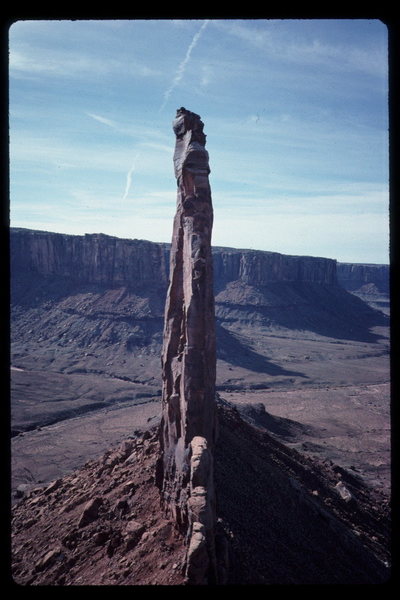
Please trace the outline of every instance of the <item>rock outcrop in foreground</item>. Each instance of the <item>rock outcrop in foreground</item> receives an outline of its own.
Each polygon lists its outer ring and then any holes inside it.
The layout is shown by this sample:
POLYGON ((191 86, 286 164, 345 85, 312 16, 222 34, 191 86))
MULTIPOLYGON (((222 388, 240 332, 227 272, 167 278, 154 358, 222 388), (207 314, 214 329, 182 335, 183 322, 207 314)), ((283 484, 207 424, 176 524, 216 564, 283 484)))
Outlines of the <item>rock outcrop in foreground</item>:
POLYGON ((213 450, 216 432, 215 380, 216 374, 215 320, 211 242, 213 215, 210 187, 208 179, 209 167, 202 122, 197 115, 181 107, 172 126, 176 136, 174 163, 178 188, 177 209, 174 222, 170 264, 170 283, 167 295, 162 356, 162 403, 163 411, 160 436, 161 453, 158 477, 164 509, 174 520, 188 541, 187 582, 197 584, 216 582, 215 533, 215 507, 213 469, 213 450))
MULTIPOLYGON (((217 535, 218 554, 224 561, 218 567, 227 584, 377 584, 386 582, 390 574, 389 562, 390 510, 385 496, 364 486, 356 476, 327 461, 313 461, 286 447, 261 428, 257 428, 244 421, 234 407, 225 402, 218 402, 219 433, 214 453, 215 481, 218 492, 218 526, 225 535, 217 535)), ((154 480, 158 450, 158 427, 139 436, 128 438, 82 468, 24 496, 12 509, 12 577, 17 584, 36 586, 97 586, 183 585, 185 581, 187 544, 172 520, 160 514, 159 493, 154 480)))
POLYGON ((182 585, 184 580, 183 569, 185 558, 185 548, 182 538, 172 522, 160 514, 159 491, 154 483, 155 462, 158 451, 158 427, 137 437, 131 437, 107 451, 97 460, 89 461, 81 468, 41 489, 34 489, 12 509, 12 578, 19 585, 53 585, 57 586, 80 585, 182 585))

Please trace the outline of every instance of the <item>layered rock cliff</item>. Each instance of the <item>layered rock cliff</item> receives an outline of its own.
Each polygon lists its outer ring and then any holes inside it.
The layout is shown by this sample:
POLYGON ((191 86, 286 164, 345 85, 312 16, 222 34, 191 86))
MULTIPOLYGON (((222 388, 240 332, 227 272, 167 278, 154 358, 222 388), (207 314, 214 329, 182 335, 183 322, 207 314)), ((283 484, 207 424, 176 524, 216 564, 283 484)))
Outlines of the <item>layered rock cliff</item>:
POLYGON ((309 282, 333 285, 337 284, 336 273, 336 261, 331 259, 316 257, 286 255, 274 252, 232 249, 228 248, 213 248, 216 286, 220 287, 232 281, 238 280, 248 285, 263 285, 276 282, 309 282))
POLYGON ((339 284, 345 289, 353 294, 365 302, 371 307, 380 311, 389 317, 391 304, 390 291, 390 265, 378 264, 338 263, 337 268, 337 276, 339 284))
MULTIPOLYGON (((126 240, 100 234, 78 236, 14 228, 10 232, 13 342, 28 344, 41 339, 54 340, 55 345, 64 347, 67 341, 92 350, 119 343, 117 354, 124 347, 129 354, 140 349, 159 357, 161 349, 164 307, 169 277, 170 244, 157 243, 141 240, 126 240)), ((343 268, 333 259, 284 255, 270 252, 216 247, 213 251, 214 285, 219 356, 226 355, 225 346, 232 346, 223 328, 239 324, 271 328, 307 330, 324 336, 370 340, 369 329, 380 322, 377 313, 366 304, 360 294, 358 298, 343 288, 343 268), (342 273, 340 286, 337 280, 337 272, 342 273)), ((117 373, 126 377, 130 374, 123 366, 124 356, 117 373)), ((376 270, 363 270, 365 280, 369 273, 376 274, 376 270)), ((233 344, 236 361, 239 357, 237 344, 233 344)), ((374 302, 373 309, 382 307, 374 302)))
MULTIPOLYGON (((10 241, 11 273, 16 276, 20 273, 32 273, 43 276, 56 276, 83 282, 106 285, 111 287, 126 286, 133 288, 152 286, 168 288, 170 244, 157 243, 143 240, 122 239, 102 234, 71 235, 18 228, 10 228, 10 241)), ((229 282, 239 280, 246 284, 261 285, 273 282, 311 282, 333 285, 337 284, 335 260, 320 257, 292 256, 273 252, 215 247, 213 251, 214 273, 215 286, 219 289, 229 282)))
POLYGON ((337 277, 339 284, 349 291, 357 291, 364 287, 372 284, 378 293, 389 294, 390 272, 389 265, 377 264, 337 263, 337 277))
MULTIPOLYGON (((153 285, 168 287, 170 244, 133 239, 123 239, 103 234, 71 235, 19 228, 10 228, 11 269, 13 274, 30 272, 45 276, 56 276, 103 285, 137 287, 153 285)), ((329 258, 302 256, 294 256, 273 252, 229 248, 213 247, 215 287, 219 288, 232 281, 239 280, 247 284, 262 285, 273 282, 309 282, 333 285, 338 284, 348 291, 356 291, 368 284, 373 284, 380 293, 389 294, 389 265, 373 264, 341 263, 329 258)))
POLYGON ((29 272, 44 276, 54 276, 66 278, 70 280, 105 285, 109 287, 127 286, 132 288, 140 288, 144 286, 166 287, 168 283, 169 257, 169 245, 141 240, 122 239, 102 234, 71 235, 16 228, 10 228, 11 271, 12 275, 29 272))

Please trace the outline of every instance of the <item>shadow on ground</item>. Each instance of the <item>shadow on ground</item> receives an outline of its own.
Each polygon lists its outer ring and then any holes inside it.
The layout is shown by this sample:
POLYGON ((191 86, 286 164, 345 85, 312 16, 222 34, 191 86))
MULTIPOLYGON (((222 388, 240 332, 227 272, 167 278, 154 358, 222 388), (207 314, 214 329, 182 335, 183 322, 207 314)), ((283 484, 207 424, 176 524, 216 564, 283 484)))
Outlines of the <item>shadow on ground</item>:
POLYGON ((216 325, 217 347, 217 358, 225 361, 235 366, 244 368, 250 371, 276 376, 308 377, 300 372, 287 370, 273 363, 263 356, 250 348, 234 334, 228 331, 217 321, 216 325))
POLYGON ((274 282, 266 286, 247 286, 245 295, 241 286, 226 288, 216 299, 216 313, 221 323, 237 322, 257 327, 276 327, 296 331, 307 331, 326 337, 368 343, 376 343, 382 337, 370 330, 375 327, 389 325, 389 317, 381 312, 372 308, 359 298, 336 285, 319 284, 311 282, 274 282), (247 298, 253 298, 252 302, 246 303, 247 298))
POLYGON ((263 403, 250 404, 244 403, 235 403, 235 406, 242 418, 251 424, 260 427, 286 441, 294 442, 298 439, 303 439, 303 435, 318 435, 316 428, 315 428, 290 419, 272 415, 266 411, 263 403))
POLYGON ((243 422, 227 404, 219 411, 219 435, 216 448, 215 467, 218 513, 230 535, 230 584, 375 584, 387 582, 390 572, 385 565, 389 525, 387 517, 376 518, 381 508, 380 498, 370 500, 359 482, 345 478, 346 487, 355 495, 351 502, 345 503, 334 488, 337 480, 334 472, 324 471, 321 465, 317 468, 297 453, 283 446, 269 435, 243 422), (361 538, 354 534, 355 527, 362 532, 361 538))

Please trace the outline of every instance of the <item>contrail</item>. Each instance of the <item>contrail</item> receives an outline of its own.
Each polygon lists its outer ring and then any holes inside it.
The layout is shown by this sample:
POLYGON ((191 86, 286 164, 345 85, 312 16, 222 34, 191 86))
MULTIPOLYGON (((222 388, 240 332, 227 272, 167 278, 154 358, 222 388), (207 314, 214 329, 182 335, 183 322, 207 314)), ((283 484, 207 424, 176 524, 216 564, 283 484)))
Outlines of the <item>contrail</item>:
POLYGON ((191 54, 193 50, 197 44, 204 30, 208 24, 210 20, 205 20, 202 25, 199 31, 195 34, 183 60, 180 64, 171 85, 164 94, 164 100, 159 110, 160 113, 165 106, 173 90, 179 83, 184 75, 185 69, 190 59, 191 54))
MULTIPOLYGON (((165 106, 172 92, 182 79, 187 65, 190 59, 193 50, 197 44, 205 28, 206 28, 210 20, 205 20, 198 31, 194 36, 186 52, 185 57, 178 67, 176 74, 170 86, 164 94, 164 99, 159 111, 160 113, 165 106)), ((137 153, 129 170, 126 177, 126 185, 124 194, 122 200, 126 199, 130 190, 132 181, 132 175, 136 169, 137 161, 140 155, 137 153)), ((95 118, 97 116, 91 115, 95 118)))
POLYGON ((127 174, 126 181, 126 185, 124 194, 121 200, 125 200, 130 190, 131 185, 132 181, 132 175, 136 168, 136 164, 139 157, 139 153, 137 153, 133 161, 132 165, 127 174))

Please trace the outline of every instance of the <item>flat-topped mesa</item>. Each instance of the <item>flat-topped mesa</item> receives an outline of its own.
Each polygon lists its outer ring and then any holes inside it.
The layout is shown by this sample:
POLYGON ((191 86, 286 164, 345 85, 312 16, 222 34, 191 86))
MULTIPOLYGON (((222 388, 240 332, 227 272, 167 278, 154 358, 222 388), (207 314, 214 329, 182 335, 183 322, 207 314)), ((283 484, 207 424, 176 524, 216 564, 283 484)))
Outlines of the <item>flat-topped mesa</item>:
POLYGON ((199 116, 180 107, 173 123, 176 140, 174 163, 178 188, 176 213, 174 221, 170 260, 170 281, 166 300, 162 357, 162 418, 160 434, 160 456, 157 481, 161 489, 162 503, 166 512, 174 519, 178 527, 186 536, 188 547, 186 576, 189 583, 215 583, 215 503, 213 473, 213 450, 216 434, 215 378, 216 374, 215 319, 211 241, 213 211, 208 176, 210 172, 202 122, 199 116))

